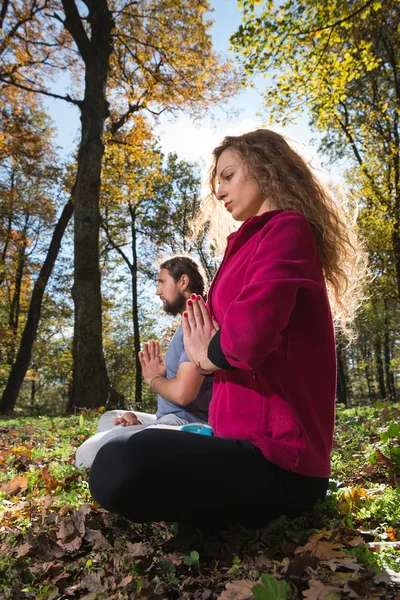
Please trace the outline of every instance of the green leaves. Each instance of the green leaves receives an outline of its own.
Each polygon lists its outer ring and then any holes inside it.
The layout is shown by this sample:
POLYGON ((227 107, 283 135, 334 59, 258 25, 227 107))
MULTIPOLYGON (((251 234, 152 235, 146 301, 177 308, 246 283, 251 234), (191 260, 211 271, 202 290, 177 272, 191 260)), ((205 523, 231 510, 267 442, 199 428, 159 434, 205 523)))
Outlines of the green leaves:
POLYGON ((196 551, 191 551, 190 554, 185 554, 184 557, 184 563, 188 566, 194 566, 199 567, 199 562, 200 556, 198 552, 196 551))
POLYGON ((272 576, 263 574, 261 578, 262 583, 256 585, 252 588, 252 592, 257 600, 288 600, 292 597, 291 588, 285 581, 279 581, 272 576))
POLYGON ((396 438, 400 439, 400 425, 397 423, 392 423, 385 432, 381 433, 380 437, 382 441, 386 442, 390 439, 394 439, 396 438))

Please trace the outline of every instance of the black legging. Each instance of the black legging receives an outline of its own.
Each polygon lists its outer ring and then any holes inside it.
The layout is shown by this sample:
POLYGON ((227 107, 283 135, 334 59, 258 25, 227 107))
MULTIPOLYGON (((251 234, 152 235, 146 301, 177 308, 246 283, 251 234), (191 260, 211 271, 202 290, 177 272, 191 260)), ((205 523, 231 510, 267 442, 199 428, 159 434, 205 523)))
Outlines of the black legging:
POLYGON ((247 527, 260 527, 280 515, 296 516, 307 510, 311 510, 316 501, 325 497, 328 482, 328 478, 313 478, 283 470, 265 459, 260 450, 247 441, 206 436, 180 431, 149 429, 136 434, 122 434, 106 443, 99 451, 90 472, 89 485, 93 498, 102 506, 110 511, 120 514, 135 522, 160 521, 171 521, 184 522, 199 526, 222 528, 238 522, 247 527))

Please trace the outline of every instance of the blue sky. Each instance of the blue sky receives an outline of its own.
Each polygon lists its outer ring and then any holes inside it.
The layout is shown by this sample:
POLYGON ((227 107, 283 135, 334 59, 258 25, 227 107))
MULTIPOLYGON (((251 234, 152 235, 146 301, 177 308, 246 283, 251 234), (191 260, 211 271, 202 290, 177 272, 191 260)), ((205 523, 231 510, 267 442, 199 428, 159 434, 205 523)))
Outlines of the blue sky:
MULTIPOLYGON (((199 162, 206 166, 213 149, 225 135, 242 133, 263 125, 262 117, 256 115, 263 112, 262 98, 263 80, 260 76, 256 81, 255 87, 245 89, 225 107, 209 110, 209 117, 202 120, 201 124, 194 124, 190 118, 184 114, 174 118, 165 114, 161 116, 156 130, 159 136, 164 153, 174 151, 183 159, 199 162), (234 110, 237 116, 233 119, 226 114, 234 110)), ((229 54, 229 39, 241 23, 241 16, 236 0, 213 0, 211 3, 214 9, 210 16, 214 21, 212 32, 215 49, 219 52, 229 54)), ((80 136, 79 132, 80 126, 78 110, 65 102, 47 99, 46 102, 58 131, 57 142, 65 154, 75 149, 80 136)), ((307 121, 304 117, 294 126, 282 130, 278 124, 274 128, 300 143, 299 149, 307 159, 313 159, 314 164, 318 165, 314 150, 310 144, 312 135, 307 125, 307 121)))

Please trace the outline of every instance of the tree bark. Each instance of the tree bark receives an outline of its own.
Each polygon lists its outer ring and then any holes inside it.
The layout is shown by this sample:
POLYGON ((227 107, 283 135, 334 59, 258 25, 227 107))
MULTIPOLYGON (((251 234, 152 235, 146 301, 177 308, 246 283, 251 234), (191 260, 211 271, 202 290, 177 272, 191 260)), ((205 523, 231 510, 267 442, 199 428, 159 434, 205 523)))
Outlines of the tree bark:
POLYGON ((24 269, 26 265, 27 231, 29 219, 29 214, 25 218, 24 228, 22 232, 22 238, 18 253, 16 275, 15 273, 14 291, 10 305, 9 318, 9 327, 12 334, 12 343, 9 345, 7 355, 7 361, 9 365, 12 365, 14 361, 16 350, 18 329, 21 297, 21 289, 24 269))
POLYGON ((376 395, 373 383, 373 377, 371 377, 370 367, 369 366, 369 361, 366 365, 365 369, 365 373, 368 391, 369 398, 370 402, 374 402, 376 399, 376 395))
POLYGON ((4 283, 6 275, 6 260, 8 248, 11 240, 12 228, 12 216, 8 214, 7 221, 7 226, 4 243, 3 249, 1 254, 0 265, 0 286, 4 283))
POLYGON ((347 408, 348 404, 348 392, 345 363, 345 358, 343 348, 339 342, 337 345, 337 366, 338 364, 337 373, 337 398, 338 402, 344 404, 347 408))
POLYGON ((101 0, 88 4, 90 8, 88 18, 92 33, 90 41, 84 29, 75 4, 72 0, 62 0, 66 16, 66 26, 74 38, 85 64, 85 93, 81 108, 82 134, 78 158, 78 170, 75 189, 74 240, 74 279, 73 296, 75 307, 75 320, 73 350, 74 362, 71 407, 98 407, 106 404, 110 393, 110 386, 102 346, 102 317, 101 284, 99 261, 99 236, 100 218, 99 207, 102 159, 104 152, 104 144, 103 137, 105 120, 108 116, 108 104, 106 98, 106 88, 109 71, 109 61, 112 49, 111 42, 111 31, 114 26, 106 0, 101 0))
POLYGON ((69 200, 65 206, 55 228, 47 255, 34 286, 30 303, 27 320, 25 325, 16 359, 13 365, 5 388, 0 403, 0 413, 10 413, 14 410, 18 395, 31 359, 33 345, 36 335, 41 311, 43 295, 49 278, 51 274, 60 248, 63 235, 70 219, 73 213, 74 207, 72 200, 69 200))
POLYGON ((136 218, 136 208, 129 203, 129 210, 131 218, 131 238, 132 264, 130 268, 131 273, 132 291, 132 316, 134 339, 135 365, 135 373, 136 377, 135 382, 135 409, 142 408, 142 370, 138 355, 141 348, 140 334, 138 312, 138 291, 137 276, 138 272, 137 255, 137 243, 136 218))
POLYGON ((393 402, 395 395, 395 390, 392 384, 393 376, 393 368, 391 364, 391 360, 392 356, 391 354, 390 333, 389 334, 390 329, 387 298, 384 299, 385 321, 384 344, 384 353, 385 375, 385 379, 387 392, 393 402))
POLYGON ((381 347, 381 339, 377 336, 375 343, 375 352, 376 370, 376 374, 378 382, 379 392, 381 399, 386 399, 386 393, 384 377, 384 372, 382 356, 381 347))
POLYGON ((36 391, 37 391, 36 387, 36 383, 34 377, 31 382, 31 386, 30 403, 30 411, 32 415, 33 413, 35 408, 36 398, 36 391))

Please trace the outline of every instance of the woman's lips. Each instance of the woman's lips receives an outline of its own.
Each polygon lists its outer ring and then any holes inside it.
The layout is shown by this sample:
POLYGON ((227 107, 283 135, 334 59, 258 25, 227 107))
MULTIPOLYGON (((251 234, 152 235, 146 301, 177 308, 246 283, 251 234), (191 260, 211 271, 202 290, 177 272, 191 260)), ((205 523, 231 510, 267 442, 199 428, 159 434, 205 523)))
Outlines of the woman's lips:
POLYGON ((232 202, 228 202, 224 203, 224 205, 227 211, 228 210, 229 212, 232 202))

